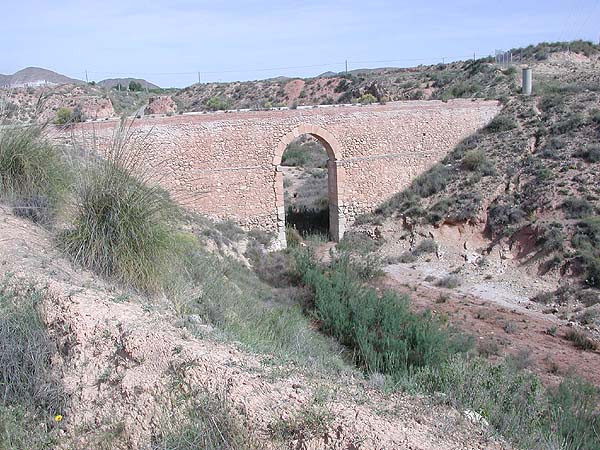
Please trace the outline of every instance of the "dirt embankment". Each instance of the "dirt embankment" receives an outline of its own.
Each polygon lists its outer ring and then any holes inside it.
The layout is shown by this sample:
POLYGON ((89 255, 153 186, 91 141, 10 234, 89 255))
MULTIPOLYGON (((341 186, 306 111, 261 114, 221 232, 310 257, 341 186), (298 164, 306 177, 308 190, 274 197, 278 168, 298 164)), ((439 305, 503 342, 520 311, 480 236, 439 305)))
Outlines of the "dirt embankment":
POLYGON ((483 225, 443 225, 439 227, 417 226, 410 232, 397 220, 389 220, 376 228, 385 241, 379 252, 382 257, 394 263, 385 267, 386 276, 377 286, 383 289, 390 288, 409 295, 416 309, 431 309, 434 314, 465 332, 473 335, 480 352, 494 360, 509 355, 522 367, 535 371, 549 384, 556 384, 570 374, 576 374, 600 386, 600 351, 582 350, 565 337, 575 329, 597 340, 598 330, 595 324, 583 325, 577 321, 584 309, 576 304, 541 304, 532 300, 538 293, 555 291, 561 282, 556 273, 539 274, 538 266, 528 257, 536 251, 528 246, 526 238, 509 245, 504 241, 492 245, 485 235, 483 225), (435 244, 436 250, 413 257, 415 249, 425 240, 435 244), (444 286, 450 277, 458 286, 450 288, 444 286))
POLYGON ((130 448, 144 448, 153 434, 177 418, 182 409, 177 392, 177 385, 201 387, 209 393, 226 399, 236 417, 245 423, 264 448, 333 449, 497 449, 508 447, 490 438, 491 433, 468 421, 457 411, 441 406, 433 407, 428 401, 399 394, 384 395, 371 387, 356 374, 340 375, 331 380, 331 375, 307 372, 298 368, 273 364, 269 358, 248 353, 231 344, 196 338, 174 324, 173 315, 165 305, 126 295, 88 272, 76 269, 53 248, 51 235, 32 224, 0 211, 0 278, 13 273, 12 281, 31 280, 48 288, 44 309, 49 328, 61 351, 54 364, 61 373, 70 400, 61 425, 78 448, 130 448), (289 426, 310 417, 315 407, 320 411, 319 428, 289 426), (283 440, 276 440, 273 433, 282 423, 292 430, 283 440))

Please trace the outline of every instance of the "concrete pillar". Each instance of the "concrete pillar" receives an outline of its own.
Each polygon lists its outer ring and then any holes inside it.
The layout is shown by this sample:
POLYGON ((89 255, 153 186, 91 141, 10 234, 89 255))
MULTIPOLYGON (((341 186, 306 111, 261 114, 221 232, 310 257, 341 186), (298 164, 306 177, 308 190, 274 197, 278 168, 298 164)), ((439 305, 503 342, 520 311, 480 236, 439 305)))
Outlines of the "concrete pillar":
POLYGON ((532 91, 532 69, 527 67, 528 68, 523 68, 522 73, 522 94, 527 96, 531 95, 532 91))
POLYGON ((341 240, 344 234, 346 221, 345 216, 345 207, 339 199, 339 189, 338 162, 329 158, 327 165, 328 170, 329 214, 329 229, 331 239, 337 242, 341 240))

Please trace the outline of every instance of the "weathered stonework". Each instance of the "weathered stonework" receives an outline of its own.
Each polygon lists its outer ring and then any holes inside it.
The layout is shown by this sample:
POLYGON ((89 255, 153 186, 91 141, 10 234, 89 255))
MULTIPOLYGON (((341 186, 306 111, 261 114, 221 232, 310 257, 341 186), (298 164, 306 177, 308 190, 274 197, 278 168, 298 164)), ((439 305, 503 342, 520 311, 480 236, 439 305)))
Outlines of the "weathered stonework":
MULTIPOLYGON (((279 165, 286 146, 297 136, 307 133, 316 137, 325 145, 330 159, 328 164, 331 235, 338 240, 357 215, 369 211, 410 184, 411 180, 441 159, 461 140, 489 122, 499 111, 499 104, 493 101, 471 100, 453 100, 446 103, 438 101, 412 101, 366 106, 335 106, 279 110, 184 114, 170 117, 145 117, 132 123, 133 133, 147 135, 146 164, 160 176, 160 181, 183 206, 213 217, 232 219, 246 228, 256 227, 277 232, 280 242, 285 246, 285 228, 283 178, 279 165)), ((118 120, 81 123, 72 135, 95 139, 101 149, 106 146, 118 125, 118 120)))

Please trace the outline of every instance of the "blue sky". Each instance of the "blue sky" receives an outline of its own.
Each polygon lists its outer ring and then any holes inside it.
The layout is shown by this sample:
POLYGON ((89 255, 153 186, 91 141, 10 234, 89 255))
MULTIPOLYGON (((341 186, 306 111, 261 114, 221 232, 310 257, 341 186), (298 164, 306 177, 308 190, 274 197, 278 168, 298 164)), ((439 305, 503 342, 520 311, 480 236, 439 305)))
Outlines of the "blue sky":
POLYGON ((347 58, 351 67, 409 66, 465 57, 472 54, 487 55, 498 49, 512 48, 542 41, 568 40, 582 38, 597 42, 600 34, 600 0, 558 0, 453 1, 431 0, 427 2, 374 0, 366 1, 247 1, 235 0, 216 2, 183 0, 163 1, 143 0, 135 2, 106 0, 101 2, 60 0, 48 1, 19 0, 1 8, 0 31, 1 46, 0 73, 12 73, 26 66, 42 66, 79 79, 88 70, 90 80, 126 76, 143 77, 162 86, 186 86, 197 81, 197 71, 201 72, 201 81, 223 81, 257 79, 281 75, 292 76, 312 76, 328 70, 341 71, 347 58))

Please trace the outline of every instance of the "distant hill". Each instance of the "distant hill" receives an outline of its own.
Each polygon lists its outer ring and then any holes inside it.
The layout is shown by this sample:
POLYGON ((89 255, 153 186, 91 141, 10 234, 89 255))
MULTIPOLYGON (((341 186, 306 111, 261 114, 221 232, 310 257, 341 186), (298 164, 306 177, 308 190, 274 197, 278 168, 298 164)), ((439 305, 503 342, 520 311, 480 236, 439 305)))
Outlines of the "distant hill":
POLYGON ((71 84, 84 84, 84 81, 71 78, 50 70, 36 67, 28 67, 18 71, 11 75, 4 75, 0 74, 0 87, 6 87, 11 88, 33 86, 38 86, 46 84, 52 85, 71 84))
POLYGON ((135 81, 141 84, 142 88, 147 89, 145 88, 152 89, 160 89, 160 87, 154 84, 143 79, 133 78, 115 78, 111 79, 106 79, 98 82, 97 85, 104 87, 111 88, 116 86, 120 83, 123 86, 127 87, 131 81, 135 81))

